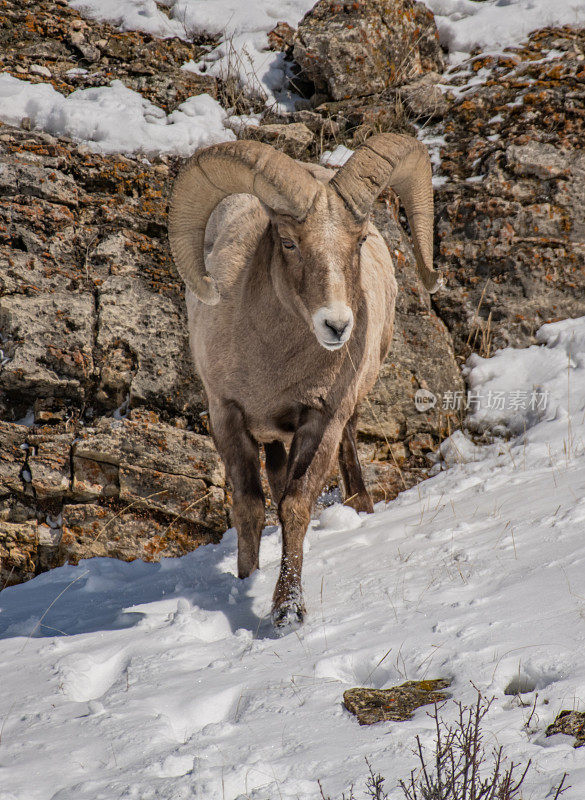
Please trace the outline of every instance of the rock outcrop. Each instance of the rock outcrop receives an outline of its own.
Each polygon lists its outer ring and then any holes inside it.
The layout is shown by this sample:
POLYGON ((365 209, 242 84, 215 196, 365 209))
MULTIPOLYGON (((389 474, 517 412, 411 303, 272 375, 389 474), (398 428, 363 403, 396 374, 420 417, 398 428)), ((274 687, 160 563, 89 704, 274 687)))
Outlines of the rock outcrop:
POLYGON ((423 3, 406 0, 358 0, 354 2, 333 2, 329 0, 320 0, 301 22, 296 33, 293 50, 294 59, 301 69, 300 77, 314 85, 315 91, 333 100, 342 100, 380 92, 389 87, 408 82, 431 70, 442 70, 444 62, 433 15, 423 3))
MULTIPOLYGON (((0 586, 30 578, 42 570, 93 555, 151 559, 180 554, 219 537, 228 523, 229 499, 220 462, 205 426, 206 400, 188 353, 182 282, 174 270, 166 238, 167 199, 177 163, 170 159, 97 155, 83 146, 38 132, 0 125, 0 586)), ((428 474, 426 454, 459 424, 457 409, 445 409, 440 398, 464 390, 458 363, 474 349, 486 354, 496 346, 529 343, 542 322, 585 313, 584 136, 585 31, 543 30, 505 57, 479 57, 445 78, 433 19, 421 4, 403 0, 373 0, 353 3, 319 2, 294 35, 288 27, 277 28, 270 45, 295 53, 311 97, 290 115, 267 112, 259 127, 240 134, 270 142, 300 159, 314 159, 340 142, 354 148, 372 133, 387 130, 415 133, 420 120, 442 145, 434 150, 440 185, 436 192, 438 265, 448 277, 448 289, 430 298, 418 280, 411 246, 392 191, 384 194, 372 213, 394 256, 399 289, 394 345, 359 419, 359 445, 367 482, 375 499, 390 499, 428 474), (416 392, 437 400, 417 411, 416 392)), ((205 91, 222 98, 221 82, 179 69, 183 62, 200 54, 200 44, 157 39, 80 18, 63 0, 0 0, 0 64, 18 78, 50 82, 62 93, 118 78, 168 112, 189 96, 205 91)))
POLYGON ((50 83, 64 96, 77 89, 109 85, 112 80, 117 79, 169 113, 191 96, 205 92, 217 98, 217 83, 213 78, 181 69, 182 65, 192 59, 197 60, 204 51, 202 45, 212 40, 203 38, 193 43, 174 38, 161 40, 139 31, 122 31, 111 25, 83 18, 69 6, 66 0, 0 0, 0 71, 11 73, 14 77, 34 83, 50 83))
POLYGON ((480 348, 485 353, 506 345, 523 346, 534 342, 534 333, 543 323, 585 314, 585 90, 585 30, 545 29, 533 34, 527 44, 499 57, 478 56, 467 69, 450 76, 454 100, 444 120, 444 139, 439 173, 445 181, 436 193, 438 248, 438 266, 448 275, 448 290, 435 296, 433 303, 453 336, 456 349, 463 357, 480 348), (456 85, 468 83, 470 74, 477 77, 477 84, 461 92, 456 85))

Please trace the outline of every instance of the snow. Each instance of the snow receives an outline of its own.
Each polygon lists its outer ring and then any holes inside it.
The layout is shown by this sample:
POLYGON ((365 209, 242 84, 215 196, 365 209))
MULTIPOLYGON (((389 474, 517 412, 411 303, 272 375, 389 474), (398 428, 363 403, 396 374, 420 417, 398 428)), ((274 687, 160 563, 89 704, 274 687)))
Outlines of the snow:
POLYGON ((167 6, 167 2, 158 3, 153 0, 69 0, 69 5, 85 16, 102 21, 109 22, 123 30, 139 30, 158 38, 188 38, 183 22, 179 19, 173 19, 171 14, 165 13, 159 6, 167 6))
POLYGON ((534 30, 550 26, 576 25, 585 23, 585 4, 579 0, 498 0, 479 2, 473 0, 423 0, 434 14, 441 42, 449 51, 451 61, 455 63, 468 57, 473 49, 478 49, 485 52, 519 44, 534 30))
MULTIPOLYGON (((584 618, 585 528, 585 318, 546 325, 538 333, 541 346, 498 351, 491 359, 472 358, 468 377, 478 405, 470 416, 477 429, 522 431, 516 438, 476 446, 462 433, 452 436, 442 455, 465 454, 435 476, 365 516, 339 505, 324 510, 306 535, 304 579, 308 616, 303 628, 276 638, 269 622, 270 599, 280 560, 280 530, 266 528, 261 549, 261 570, 243 582, 236 577, 236 534, 230 529, 219 543, 159 564, 95 559, 55 570, 0 593, 0 797, 21 800, 199 799, 318 800, 318 778, 326 793, 337 799, 354 782, 357 800, 364 798, 365 756, 384 776, 392 800, 402 797, 396 783, 416 765, 413 749, 417 733, 426 748, 432 745, 432 722, 421 708, 412 720, 361 727, 341 706, 343 691, 354 686, 388 687, 409 679, 451 677, 453 697, 469 704, 476 696, 472 683, 495 700, 485 721, 487 741, 504 747, 507 757, 524 765, 532 758, 523 798, 540 800, 569 772, 567 800, 585 797, 585 761, 568 736, 544 737, 545 728, 563 708, 585 710, 584 618), (532 392, 535 387, 549 392, 545 409, 500 412, 488 406, 487 392, 532 392)), ((453 720, 456 710, 451 700, 440 713, 453 720)))
POLYGON ((65 97, 48 84, 40 83, 32 84, 5 73, 0 75, 0 120, 15 125, 21 124, 24 118, 29 118, 32 127, 57 136, 67 136, 84 143, 93 150, 105 153, 123 153, 168 154, 188 156, 201 146, 235 138, 234 134, 223 125, 228 116, 216 100, 205 94, 189 98, 169 115, 136 92, 125 87, 121 81, 113 80, 109 86, 76 90, 65 97))
POLYGON ((340 144, 332 151, 327 150, 323 152, 320 159, 320 163, 324 166, 335 168, 341 167, 353 155, 354 151, 340 144))
POLYGON ((176 36, 188 40, 203 34, 220 36, 220 44, 199 62, 187 62, 185 68, 222 77, 237 75, 244 84, 271 103, 277 100, 286 101, 287 97, 283 90, 289 72, 283 54, 267 50, 267 34, 281 20, 296 28, 303 15, 313 7, 315 0, 213 0, 165 0, 157 5, 153 0, 69 0, 70 5, 88 16, 115 24, 125 30, 141 30, 162 38, 176 36), (164 11, 157 6, 165 6, 164 11))

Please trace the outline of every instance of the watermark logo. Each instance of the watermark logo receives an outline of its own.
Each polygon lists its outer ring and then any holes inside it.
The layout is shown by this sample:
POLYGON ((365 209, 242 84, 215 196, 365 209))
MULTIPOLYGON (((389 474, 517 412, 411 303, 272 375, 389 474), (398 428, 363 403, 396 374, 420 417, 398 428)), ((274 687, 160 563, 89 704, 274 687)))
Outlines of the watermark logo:
POLYGON ((484 393, 478 390, 460 391, 447 391, 442 395, 437 395, 426 389, 419 389, 415 392, 414 399, 416 409, 420 412, 427 412, 437 406, 444 411, 465 411, 473 413, 480 410, 507 411, 517 412, 524 411, 545 411, 548 403, 548 391, 536 387, 531 390, 522 390, 500 391, 490 390, 484 393))
POLYGON ((415 392, 414 399, 416 409, 420 412, 424 412, 429 411, 437 405, 437 395, 426 389, 420 388, 415 392))

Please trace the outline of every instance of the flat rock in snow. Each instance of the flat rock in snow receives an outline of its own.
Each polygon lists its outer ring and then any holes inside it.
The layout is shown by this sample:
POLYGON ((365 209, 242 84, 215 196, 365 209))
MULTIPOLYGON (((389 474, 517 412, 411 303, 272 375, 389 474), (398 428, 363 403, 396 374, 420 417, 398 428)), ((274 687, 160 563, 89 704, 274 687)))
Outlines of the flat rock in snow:
POLYGON ((343 698, 344 704, 348 711, 357 716, 360 725, 369 725, 384 721, 402 721, 411 719, 416 708, 425 705, 440 702, 449 698, 451 694, 440 691, 450 686, 452 681, 445 679, 433 679, 435 680, 408 681, 400 685, 383 690, 364 688, 355 688, 345 691, 343 698))

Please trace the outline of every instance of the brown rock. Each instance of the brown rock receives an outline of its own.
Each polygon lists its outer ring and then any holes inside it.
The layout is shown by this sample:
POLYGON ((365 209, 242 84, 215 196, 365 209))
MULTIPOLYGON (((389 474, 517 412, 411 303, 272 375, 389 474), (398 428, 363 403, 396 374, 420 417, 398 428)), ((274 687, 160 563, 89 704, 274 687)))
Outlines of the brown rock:
POLYGON ((384 690, 380 690, 365 688, 356 688, 345 691, 343 697, 344 704, 347 710, 356 716, 360 725, 368 725, 383 721, 402 721, 412 719, 414 710, 424 705, 441 702, 449 698, 451 694, 439 691, 450 686, 452 681, 446 679, 433 679, 435 680, 408 681, 400 685, 384 690))
POLYGON ((31 521, 15 524, 0 520, 0 588, 31 579, 36 573, 35 559, 38 542, 37 525, 35 521, 31 521))
POLYGON ((295 38, 294 59, 300 67, 302 77, 313 82, 317 92, 321 92, 336 100, 373 94, 391 86, 401 84, 432 69, 443 70, 443 60, 433 16, 423 4, 407 0, 363 0, 333 3, 329 0, 320 0, 301 22, 295 38))
POLYGON ((286 22, 280 21, 267 35, 269 43, 269 49, 275 51, 285 51, 293 45, 295 30, 286 22))
POLYGON ((60 546, 61 559, 76 565, 81 558, 96 557, 110 557, 128 561, 140 558, 146 561, 158 561, 161 557, 180 556, 214 540, 207 531, 202 531, 192 524, 177 517, 171 520, 155 518, 150 514, 125 507, 109 507, 93 504, 77 504, 63 506, 63 531, 60 546))
POLYGON ((301 158, 314 139, 314 135, 308 127, 301 121, 287 124, 269 124, 257 126, 250 126, 245 129, 246 137, 269 143, 294 158, 301 158))
POLYGON ((545 734, 548 737, 557 734, 562 734, 575 737, 574 746, 576 748, 585 746, 585 712, 570 710, 563 710, 557 716, 553 723, 547 727, 545 734))

